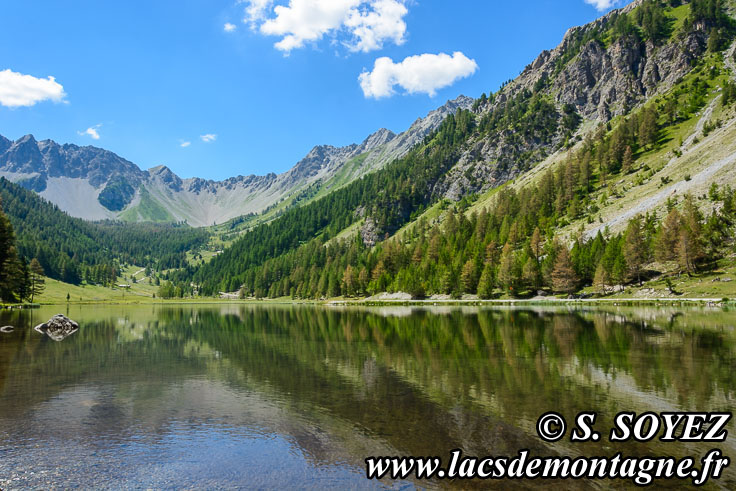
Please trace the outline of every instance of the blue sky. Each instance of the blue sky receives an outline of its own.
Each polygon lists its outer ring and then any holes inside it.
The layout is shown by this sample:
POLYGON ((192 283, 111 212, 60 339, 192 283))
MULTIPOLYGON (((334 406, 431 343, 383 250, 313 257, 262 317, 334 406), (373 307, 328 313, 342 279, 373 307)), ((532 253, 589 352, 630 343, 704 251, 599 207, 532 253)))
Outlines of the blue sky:
POLYGON ((613 6, 611 0, 528 0, 524 2, 420 0, 177 0, 102 2, 96 0, 4 0, 0 20, 0 134, 13 139, 29 133, 63 143, 90 144, 111 150, 145 168, 165 163, 181 176, 219 179, 239 175, 286 171, 316 144, 344 145, 360 141, 382 126, 398 132, 407 128, 415 119, 462 93, 473 97, 496 89, 503 81, 515 77, 541 50, 556 47, 567 28, 589 22, 613 6))

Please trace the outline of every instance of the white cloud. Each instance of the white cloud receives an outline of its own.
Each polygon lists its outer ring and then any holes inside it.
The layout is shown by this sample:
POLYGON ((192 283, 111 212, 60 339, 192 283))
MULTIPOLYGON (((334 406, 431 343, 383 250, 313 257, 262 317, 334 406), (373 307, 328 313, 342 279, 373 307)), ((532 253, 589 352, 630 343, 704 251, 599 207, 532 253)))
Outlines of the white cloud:
POLYGON ((406 31, 406 25, 403 18, 408 12, 404 0, 289 0, 287 5, 282 4, 274 5, 271 0, 245 0, 247 4, 245 22, 265 35, 278 36, 282 39, 274 44, 276 48, 288 54, 291 50, 303 47, 307 43, 319 41, 327 35, 338 37, 342 36, 341 41, 352 51, 362 51, 366 52, 382 48, 385 41, 402 44, 406 31))
POLYGON ((190 146, 191 144, 191 142, 189 141, 181 141, 180 146, 180 147, 185 148, 190 146))
POLYGON ((225 32, 232 32, 236 30, 237 28, 237 26, 229 22, 224 24, 223 28, 225 32))
POLYGON ((244 3, 248 4, 245 10, 245 14, 244 22, 250 24, 252 29, 256 29, 259 23, 264 20, 274 0, 240 0, 239 3, 244 3))
POLYGON ((615 5, 619 3, 620 0, 583 0, 588 4, 594 6, 598 11, 603 11, 607 10, 611 8, 615 5))
POLYGON ((434 96, 437 90, 452 85, 455 81, 472 75, 478 68, 477 63, 460 52, 456 52, 451 56, 444 53, 436 54, 424 54, 408 57, 398 63, 394 63, 391 58, 383 57, 376 59, 372 72, 364 71, 358 78, 365 97, 382 98, 395 94, 394 86, 398 86, 404 89, 408 94, 423 93, 434 96))
POLYGON ((90 127, 83 131, 78 131, 79 136, 89 136, 94 140, 99 140, 100 136, 98 130, 98 129, 103 125, 100 124, 90 127))
POLYGON ((51 100, 55 102, 63 102, 66 95, 64 91, 63 86, 56 82, 54 77, 40 78, 22 74, 7 69, 0 71, 0 105, 12 108, 27 106, 32 106, 39 102, 47 100, 51 100))
POLYGON ((205 134, 200 136, 200 138, 203 142, 208 143, 214 142, 217 138, 217 134, 205 134))
POLYGON ((382 49, 384 40, 391 40, 397 45, 403 44, 406 31, 406 24, 402 18, 409 12, 403 3, 395 0, 377 0, 372 3, 372 10, 358 9, 353 9, 344 23, 357 40, 353 43, 349 44, 350 50, 367 52, 382 49))

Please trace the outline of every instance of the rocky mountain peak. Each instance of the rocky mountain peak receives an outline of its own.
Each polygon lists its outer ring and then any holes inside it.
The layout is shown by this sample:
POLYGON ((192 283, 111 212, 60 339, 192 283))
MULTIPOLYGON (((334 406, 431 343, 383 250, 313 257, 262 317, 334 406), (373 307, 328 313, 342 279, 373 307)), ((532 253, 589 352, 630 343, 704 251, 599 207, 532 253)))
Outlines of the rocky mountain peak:
POLYGON ((37 142, 35 138, 32 134, 28 134, 24 136, 15 141, 15 144, 20 146, 21 145, 34 144, 34 146, 37 142))
POLYGON ((361 152, 369 151, 387 143, 396 137, 396 134, 389 130, 385 128, 381 128, 369 136, 361 143, 360 148, 361 152))
POLYGON ((448 100, 445 104, 436 109, 429 112, 427 116, 418 118, 409 129, 409 132, 422 134, 421 139, 429 133, 428 128, 435 129, 448 115, 453 114, 460 109, 469 110, 473 105, 476 99, 461 95, 452 100, 448 100))
POLYGON ((159 165, 149 169, 148 173, 150 177, 164 184, 172 190, 181 191, 183 182, 182 179, 178 176, 169 168, 165 165, 159 165))
POLYGON ((6 163, 7 170, 19 173, 26 173, 43 172, 40 168, 42 164, 42 156, 38 148, 37 142, 33 136, 29 134, 11 143, 7 148, 2 158, 6 163))
POLYGON ((613 11, 586 25, 571 28, 565 34, 561 43, 555 49, 542 51, 538 57, 523 70, 521 74, 498 92, 490 103, 485 104, 481 110, 491 110, 524 91, 535 93, 541 90, 552 97, 557 106, 570 105, 584 118, 605 122, 626 112, 632 107, 656 93, 669 89, 674 83, 692 69, 692 62, 703 54, 707 47, 707 31, 696 27, 688 32, 681 32, 657 43, 634 36, 611 37, 613 22, 618 16, 630 13, 642 4, 644 0, 635 0, 624 7, 613 11))

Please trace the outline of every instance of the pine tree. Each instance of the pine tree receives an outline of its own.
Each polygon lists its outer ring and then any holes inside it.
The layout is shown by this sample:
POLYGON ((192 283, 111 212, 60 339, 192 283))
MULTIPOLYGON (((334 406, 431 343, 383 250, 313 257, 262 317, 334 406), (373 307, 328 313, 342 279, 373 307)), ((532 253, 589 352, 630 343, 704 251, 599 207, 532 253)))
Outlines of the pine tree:
POLYGON ((529 257, 524 264, 522 272, 522 279, 526 285, 527 285, 532 289, 538 289, 540 286, 540 276, 539 265, 537 261, 533 257, 529 257))
POLYGON ((456 284, 455 275, 451 267, 448 267, 441 276, 441 289, 443 293, 447 294, 451 294, 455 292, 456 288, 456 284))
POLYGON ((356 276, 354 272, 354 268, 350 265, 348 265, 345 270, 343 277, 343 282, 345 294, 348 296, 354 296, 356 292, 356 286, 357 280, 356 276))
POLYGON ((626 280, 627 270, 627 266, 625 258, 621 250, 619 250, 614 260, 614 261, 611 273, 611 278, 615 283, 619 285, 623 285, 626 280))
POLYGON ((580 161, 580 186, 584 193, 588 193, 591 189, 590 183, 591 181, 591 156, 589 151, 584 152, 580 161))
POLYGON ((659 138, 659 130, 657 121, 658 115, 655 107, 651 107, 643 112, 643 115, 640 123, 639 132, 639 141, 642 146, 648 145, 652 146, 656 144, 659 138))
POLYGON ((15 302, 17 299, 16 295, 23 279, 22 265, 18 257, 15 246, 15 238, 13 228, 8 218, 4 213, 2 207, 2 203, 0 203, 0 300, 11 302, 15 302))
POLYGON ((29 267, 30 273, 30 291, 29 291, 32 303, 35 296, 39 295, 45 290, 44 269, 36 258, 33 258, 30 263, 29 267))
POLYGON ((481 275, 478 286, 478 294, 480 298, 484 299, 488 299, 492 298, 493 294, 494 286, 494 271, 490 264, 486 264, 481 275))

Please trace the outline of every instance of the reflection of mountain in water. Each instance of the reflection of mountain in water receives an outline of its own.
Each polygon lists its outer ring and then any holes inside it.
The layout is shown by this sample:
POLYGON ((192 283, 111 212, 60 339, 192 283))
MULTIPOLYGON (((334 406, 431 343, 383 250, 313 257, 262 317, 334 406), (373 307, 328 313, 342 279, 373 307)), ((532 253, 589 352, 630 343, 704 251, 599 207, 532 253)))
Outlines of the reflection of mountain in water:
POLYGON ((673 327, 669 317, 632 320, 624 314, 447 309, 439 315, 424 309, 379 315, 370 310, 244 307, 228 313, 205 309, 159 309, 129 320, 110 315, 84 321, 86 327, 60 345, 26 328, 0 338, 0 435, 63 440, 74 437, 102 446, 141 437, 152 445, 179 431, 179 425, 246 434, 256 439, 266 435, 282 435, 318 469, 345 464, 361 469, 366 455, 445 455, 457 446, 472 455, 504 455, 526 447, 539 454, 609 452, 600 446, 544 448, 532 428, 542 410, 557 410, 569 417, 582 410, 598 410, 606 421, 616 407, 639 411, 652 400, 672 407, 696 409, 733 406, 734 337, 718 329, 683 330, 688 315, 673 327))

